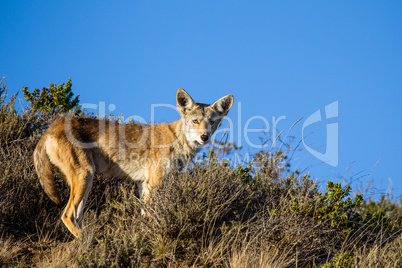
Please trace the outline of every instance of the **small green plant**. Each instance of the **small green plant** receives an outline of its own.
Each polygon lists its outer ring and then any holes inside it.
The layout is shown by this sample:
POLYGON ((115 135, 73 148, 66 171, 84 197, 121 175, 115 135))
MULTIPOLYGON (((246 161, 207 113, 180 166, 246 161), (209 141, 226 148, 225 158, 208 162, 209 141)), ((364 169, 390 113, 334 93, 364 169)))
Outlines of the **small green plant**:
POLYGON ((353 259, 353 257, 347 252, 343 252, 345 253, 340 253, 335 255, 332 261, 322 266, 322 268, 334 268, 353 267, 354 262, 353 259))
POLYGON ((351 187, 348 185, 343 189, 340 183, 334 183, 331 181, 327 181, 327 189, 324 195, 321 199, 323 205, 318 211, 316 217, 323 218, 326 214, 331 220, 331 225, 340 229, 340 230, 353 229, 360 227, 360 225, 356 225, 361 222, 362 218, 358 211, 361 207, 364 201, 362 194, 357 194, 354 199, 348 196, 350 195, 351 187))
POLYGON ((28 87, 23 87, 24 98, 31 103, 31 106, 36 110, 47 112, 53 114, 69 112, 75 110, 76 114, 80 112, 78 107, 79 101, 79 94, 73 98, 74 95, 71 89, 72 85, 70 77, 66 84, 57 85, 51 83, 49 88, 44 87, 40 90, 35 88, 32 93, 28 91, 28 87))
POLYGON ((379 201, 369 200, 363 204, 361 211, 365 218, 366 222, 372 225, 373 224, 379 223, 386 226, 390 228, 401 228, 402 224, 402 200, 393 199, 384 195, 380 195, 379 201))
POLYGON ((237 170, 235 170, 235 175, 240 177, 243 183, 245 184, 249 184, 251 183, 253 179, 252 174, 250 174, 252 167, 252 162, 249 162, 247 166, 248 167, 243 167, 240 163, 237 167, 237 170))
POLYGON ((297 198, 293 198, 293 204, 291 208, 292 212, 303 214, 312 217, 320 223, 330 221, 332 227, 334 227, 341 231, 346 230, 355 230, 361 226, 362 222, 362 217, 358 211, 362 206, 364 200, 362 195, 358 194, 353 198, 349 197, 351 189, 349 185, 343 188, 340 183, 334 183, 331 181, 327 181, 327 188, 324 194, 318 193, 320 196, 315 204, 300 204, 297 198))

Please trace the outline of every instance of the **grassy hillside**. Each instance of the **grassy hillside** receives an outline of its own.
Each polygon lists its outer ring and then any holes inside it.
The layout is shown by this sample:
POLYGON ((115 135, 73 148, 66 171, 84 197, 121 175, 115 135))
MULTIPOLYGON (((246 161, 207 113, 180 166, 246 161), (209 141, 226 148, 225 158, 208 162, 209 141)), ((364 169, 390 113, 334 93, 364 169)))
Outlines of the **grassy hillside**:
POLYGON ((83 239, 74 239, 61 222, 60 216, 68 197, 68 189, 61 179, 57 178, 57 185, 62 195, 63 205, 59 207, 50 201, 41 188, 33 167, 32 154, 37 142, 48 125, 55 118, 29 108, 22 112, 17 113, 14 106, 15 96, 5 101, 6 89, 2 84, 0 93, 0 266, 92 267, 313 267, 400 267, 402 263, 402 207, 383 197, 379 202, 365 201, 361 195, 351 196, 349 187, 329 182, 325 192, 320 192, 317 185, 306 175, 290 168, 285 152, 266 151, 258 153, 248 167, 233 167, 221 161, 216 152, 210 152, 201 163, 195 163, 189 168, 166 179, 153 195, 149 204, 144 204, 137 198, 135 185, 131 182, 97 175, 84 216, 83 239), (141 216, 141 207, 147 211, 148 217, 141 216))

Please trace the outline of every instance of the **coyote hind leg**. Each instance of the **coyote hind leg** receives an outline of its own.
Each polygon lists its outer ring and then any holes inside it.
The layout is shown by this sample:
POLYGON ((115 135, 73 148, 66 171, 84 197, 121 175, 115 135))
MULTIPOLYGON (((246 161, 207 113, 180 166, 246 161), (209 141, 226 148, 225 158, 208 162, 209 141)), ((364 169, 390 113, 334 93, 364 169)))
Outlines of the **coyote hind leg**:
POLYGON ((62 220, 71 233, 76 237, 80 237, 81 233, 83 214, 84 208, 90 191, 92 187, 94 172, 93 166, 86 169, 76 170, 75 174, 70 174, 69 178, 70 184, 70 195, 68 203, 62 215, 62 220))

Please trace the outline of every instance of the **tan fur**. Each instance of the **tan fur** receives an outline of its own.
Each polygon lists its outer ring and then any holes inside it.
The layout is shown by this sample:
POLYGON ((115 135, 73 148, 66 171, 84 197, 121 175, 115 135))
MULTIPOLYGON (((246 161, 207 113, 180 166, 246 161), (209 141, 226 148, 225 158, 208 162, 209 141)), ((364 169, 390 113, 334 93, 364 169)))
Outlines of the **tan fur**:
POLYGON ((55 203, 60 204, 60 197, 55 186, 52 170, 52 166, 56 166, 65 177, 70 189, 70 197, 61 219, 73 235, 80 237, 84 207, 91 188, 95 172, 121 177, 130 178, 138 183, 140 194, 143 198, 147 198, 149 191, 159 185, 163 177, 175 170, 182 168, 198 151, 205 144, 210 140, 211 136, 233 104, 233 95, 227 95, 211 105, 195 103, 189 95, 183 89, 179 89, 176 94, 177 107, 183 117, 176 122, 151 125, 139 124, 119 124, 111 121, 67 116, 59 119, 54 122, 40 140, 34 152, 34 163, 42 186, 47 194, 55 203))

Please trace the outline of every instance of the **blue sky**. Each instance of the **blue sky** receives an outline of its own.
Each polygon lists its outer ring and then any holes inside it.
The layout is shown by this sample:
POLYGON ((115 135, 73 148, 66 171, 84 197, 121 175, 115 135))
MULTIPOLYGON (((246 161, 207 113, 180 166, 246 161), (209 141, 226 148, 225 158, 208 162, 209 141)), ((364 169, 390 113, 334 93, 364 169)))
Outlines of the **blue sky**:
MULTIPOLYGON (((235 95, 235 103, 229 115, 233 123, 233 140, 243 145, 242 153, 257 151, 246 140, 244 129, 264 129, 267 121, 272 131, 275 119, 277 132, 284 130, 285 134, 298 119, 303 118, 289 133, 296 145, 303 140, 308 147, 324 154, 327 143, 327 125, 337 126, 337 165, 333 167, 313 157, 302 143, 298 148, 305 150, 295 154, 292 165, 308 172, 318 180, 333 180, 342 182, 341 176, 353 181, 355 189, 373 179, 375 188, 384 194, 391 180, 397 196, 402 195, 402 180, 398 168, 402 162, 401 151, 402 113, 399 106, 402 101, 402 2, 398 1, 24 1, 14 0, 0 2, 2 17, 0 21, 0 76, 4 76, 10 93, 15 93, 27 85, 30 89, 48 86, 50 82, 59 84, 71 77, 74 92, 80 95, 80 103, 115 105, 114 115, 121 113, 126 117, 137 115, 148 121, 166 122, 178 119, 178 113, 169 108, 157 106, 152 113, 151 105, 164 103, 175 105, 175 91, 180 87, 186 89, 196 101, 210 103, 227 94, 235 95), (304 122, 319 109, 322 120, 304 128, 304 140, 302 133, 304 122), (338 100, 337 110, 334 117, 326 119, 325 107, 338 100)), ((249 142, 257 144, 265 134, 261 132, 247 132, 249 142)))

